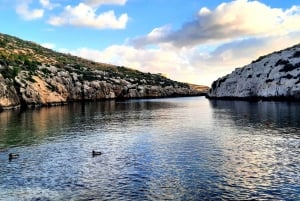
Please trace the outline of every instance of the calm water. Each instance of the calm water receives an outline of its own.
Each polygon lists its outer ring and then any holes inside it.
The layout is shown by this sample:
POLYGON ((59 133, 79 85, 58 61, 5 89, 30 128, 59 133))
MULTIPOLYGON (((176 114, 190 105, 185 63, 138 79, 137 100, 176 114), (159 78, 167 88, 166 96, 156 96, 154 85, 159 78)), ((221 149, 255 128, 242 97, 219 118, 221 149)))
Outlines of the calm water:
POLYGON ((137 100, 118 102, 114 101, 82 104, 78 103, 66 106, 29 110, 24 112, 12 111, 0 113, 0 200, 250 200, 300 200, 300 103, 261 102, 221 101, 210 101, 202 97, 192 98, 137 100), (7 155, 12 152, 20 154, 19 158, 9 161, 7 155), (103 151, 101 156, 92 157, 92 150, 103 151))

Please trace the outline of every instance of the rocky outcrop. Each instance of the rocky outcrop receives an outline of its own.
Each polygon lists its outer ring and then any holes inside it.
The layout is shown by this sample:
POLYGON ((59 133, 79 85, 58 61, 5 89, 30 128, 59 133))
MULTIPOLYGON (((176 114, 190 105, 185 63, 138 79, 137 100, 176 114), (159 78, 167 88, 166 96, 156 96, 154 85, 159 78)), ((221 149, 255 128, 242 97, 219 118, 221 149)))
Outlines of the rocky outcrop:
POLYGON ((0 73, 0 111, 4 109, 9 109, 17 107, 21 106, 20 105, 20 101, 17 93, 12 82, 9 80, 4 79, 2 75, 0 73))
POLYGON ((230 74, 218 79, 219 80, 214 81, 207 95, 209 98, 238 99, 283 99, 300 100, 300 45, 297 45, 290 48, 261 57, 257 60, 252 62, 252 63, 241 68, 237 68, 230 74))
POLYGON ((167 97, 178 96, 184 96, 203 95, 202 91, 193 90, 187 85, 182 83, 178 83, 159 76, 160 75, 151 75, 141 80, 137 78, 126 78, 114 77, 103 71, 93 70, 86 68, 79 71, 74 67, 70 66, 66 68, 60 68, 53 66, 40 65, 33 75, 28 71, 20 71, 14 79, 4 79, 0 73, 0 83, 1 87, 0 96, 0 108, 7 109, 14 107, 21 106, 21 102, 25 107, 30 107, 45 106, 63 104, 74 101, 87 101, 112 99, 145 98, 167 97), (161 83, 155 80, 152 79, 161 79, 161 83))
POLYGON ((136 70, 125 67, 91 61, 68 54, 60 53, 43 47, 35 43, 4 34, 0 34, 0 110, 23 106, 24 107, 31 107, 52 105, 63 104, 74 101, 87 101, 113 99, 134 98, 148 98, 178 96, 203 95, 205 91, 195 89, 187 84, 174 81, 167 78, 161 74, 144 73, 136 70))

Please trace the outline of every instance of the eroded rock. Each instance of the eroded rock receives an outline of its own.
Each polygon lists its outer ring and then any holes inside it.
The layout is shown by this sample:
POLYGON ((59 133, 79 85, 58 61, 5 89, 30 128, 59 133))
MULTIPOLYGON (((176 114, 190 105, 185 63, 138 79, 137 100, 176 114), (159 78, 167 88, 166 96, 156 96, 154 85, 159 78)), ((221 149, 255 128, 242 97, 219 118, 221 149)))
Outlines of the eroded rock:
POLYGON ((276 52, 260 58, 252 63, 241 68, 235 69, 232 73, 220 78, 213 83, 208 95, 211 98, 239 98, 270 99, 295 99, 299 100, 300 76, 300 57, 298 54, 300 51, 300 45, 298 45, 278 52, 276 52))

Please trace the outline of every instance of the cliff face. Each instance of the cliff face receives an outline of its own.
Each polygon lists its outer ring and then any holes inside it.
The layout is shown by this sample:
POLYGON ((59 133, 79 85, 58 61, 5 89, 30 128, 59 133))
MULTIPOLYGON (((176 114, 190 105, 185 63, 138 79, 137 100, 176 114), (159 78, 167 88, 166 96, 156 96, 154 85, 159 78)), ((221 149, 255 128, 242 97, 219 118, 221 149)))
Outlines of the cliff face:
POLYGON ((69 55, 58 53, 27 41, 23 41, 17 38, 0 34, 0 110, 23 106, 27 107, 31 107, 62 104, 73 101, 114 99, 119 98, 145 98, 198 95, 202 95, 208 90, 197 90, 187 84, 174 81, 158 74, 145 73, 128 68, 93 62, 69 55))
POLYGON ((211 98, 238 98, 247 99, 251 98, 258 99, 285 99, 300 100, 300 45, 297 45, 290 48, 261 57, 259 59, 244 67, 235 69, 232 73, 216 80, 213 84, 207 96, 211 98))
POLYGON ((52 66, 48 67, 44 66, 39 66, 39 70, 37 70, 35 75, 30 77, 27 71, 22 71, 15 77, 15 81, 19 87, 19 94, 22 100, 29 106, 51 105, 64 103, 72 101, 93 100, 99 100, 121 98, 132 98, 155 97, 181 96, 190 95, 195 95, 200 94, 196 91, 191 89, 187 86, 182 86, 174 85, 174 82, 166 83, 161 82, 158 86, 150 80, 142 80, 130 78, 128 79, 124 79, 112 77, 105 77, 105 72, 101 71, 90 71, 90 75, 94 76, 88 79, 84 79, 83 75, 75 72, 75 68, 68 66, 68 70, 62 69, 52 66))
POLYGON ((0 75, 0 111, 3 109, 8 109, 12 108, 17 107, 20 105, 20 101, 17 93, 14 87, 12 82, 8 80, 5 80, 1 74, 0 75))

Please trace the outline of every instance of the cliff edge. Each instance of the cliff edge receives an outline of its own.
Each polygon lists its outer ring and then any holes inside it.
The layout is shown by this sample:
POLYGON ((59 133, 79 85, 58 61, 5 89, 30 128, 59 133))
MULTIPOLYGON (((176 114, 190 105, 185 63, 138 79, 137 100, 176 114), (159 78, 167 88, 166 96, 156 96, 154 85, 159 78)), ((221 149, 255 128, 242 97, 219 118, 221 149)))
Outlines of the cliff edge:
POLYGON ((252 62, 252 63, 240 68, 235 69, 232 73, 225 76, 214 81, 207 95, 208 98, 233 99, 252 99, 287 100, 300 100, 300 44, 299 44, 292 47, 263 56, 252 62))
POLYGON ((149 98, 162 97, 185 96, 204 95, 205 91, 197 90, 187 84, 171 80, 159 74, 144 73, 139 71, 121 66, 116 66, 108 64, 95 62, 67 54, 59 53, 41 46, 35 43, 4 34, 0 34, 0 110, 21 107, 32 107, 64 104, 73 101, 85 101, 124 98, 149 98))

